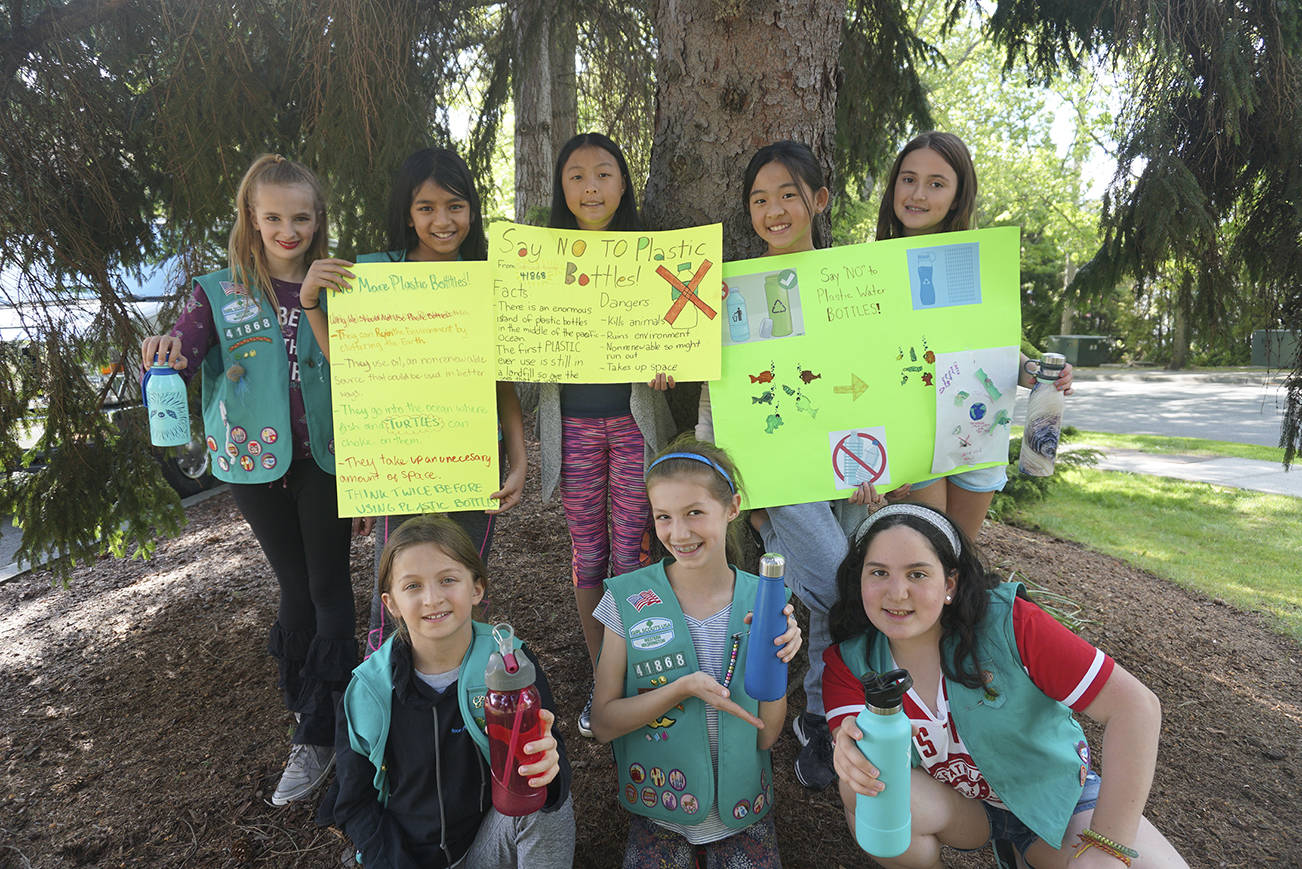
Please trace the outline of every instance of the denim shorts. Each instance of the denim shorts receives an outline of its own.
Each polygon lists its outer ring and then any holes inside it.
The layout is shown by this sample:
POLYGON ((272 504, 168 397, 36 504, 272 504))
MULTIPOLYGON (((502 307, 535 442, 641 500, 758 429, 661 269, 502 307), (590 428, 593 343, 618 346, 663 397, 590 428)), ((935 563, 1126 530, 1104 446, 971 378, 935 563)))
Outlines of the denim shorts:
POLYGON ((952 475, 946 478, 935 478, 918 482, 912 484, 911 488, 915 490, 923 488, 942 479, 949 479, 957 486, 967 491, 974 492, 992 492, 1001 491, 1007 483, 1007 465, 998 465, 987 468, 971 470, 952 475))
MULTIPOLYGON (((979 850, 994 839, 1010 840, 1024 858, 1026 851, 1039 837, 1014 815, 1006 809, 982 802, 991 829, 990 838, 980 848, 955 850, 979 850)), ((1088 772, 1082 793, 1072 815, 1086 811, 1092 811, 1096 805, 1102 778, 1092 769, 1088 772)))

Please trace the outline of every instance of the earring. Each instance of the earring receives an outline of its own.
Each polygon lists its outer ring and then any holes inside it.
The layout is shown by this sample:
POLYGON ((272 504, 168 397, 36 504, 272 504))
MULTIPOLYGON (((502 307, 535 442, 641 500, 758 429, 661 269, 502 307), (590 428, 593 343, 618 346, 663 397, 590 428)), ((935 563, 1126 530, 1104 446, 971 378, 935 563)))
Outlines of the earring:
POLYGON ((947 595, 945 599, 946 604, 947 603, 951 602, 953 596, 947 595))

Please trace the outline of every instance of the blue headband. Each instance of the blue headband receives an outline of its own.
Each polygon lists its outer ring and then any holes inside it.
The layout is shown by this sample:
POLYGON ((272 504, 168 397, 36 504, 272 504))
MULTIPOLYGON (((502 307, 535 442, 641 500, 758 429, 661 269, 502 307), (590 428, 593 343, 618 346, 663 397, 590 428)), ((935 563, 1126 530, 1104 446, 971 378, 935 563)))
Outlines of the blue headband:
POLYGON ((716 471, 725 481, 728 485, 730 490, 735 494, 736 488, 729 474, 716 462, 701 454, 690 452, 672 452, 660 456, 649 466, 648 470, 667 460, 676 458, 692 460, 706 465, 716 471))

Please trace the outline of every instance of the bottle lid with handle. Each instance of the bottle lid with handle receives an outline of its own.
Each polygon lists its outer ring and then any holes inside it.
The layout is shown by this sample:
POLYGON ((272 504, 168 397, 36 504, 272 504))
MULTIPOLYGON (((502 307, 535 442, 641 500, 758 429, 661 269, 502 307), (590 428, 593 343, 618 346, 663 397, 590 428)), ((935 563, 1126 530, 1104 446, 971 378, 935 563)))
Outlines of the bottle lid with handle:
POLYGON ((896 669, 883 673, 869 673, 862 678, 865 694, 865 700, 871 712, 879 714, 893 714, 901 708, 905 696, 914 683, 911 676, 905 669, 896 669))
POLYGON ((783 555, 774 553, 765 553, 760 560, 760 576, 768 578, 781 578, 784 576, 785 564, 785 559, 783 555))
POLYGON ((520 690, 535 684, 536 676, 534 666, 522 649, 515 648, 513 627, 507 623, 500 623, 494 626, 492 633, 498 644, 498 650, 490 654, 485 673, 486 686, 489 690, 501 692, 520 690))
POLYGON ((1039 360, 1039 367, 1036 374, 1037 379, 1048 382, 1053 382, 1060 376, 1067 363, 1066 357, 1062 354, 1056 353, 1044 353, 1039 360))

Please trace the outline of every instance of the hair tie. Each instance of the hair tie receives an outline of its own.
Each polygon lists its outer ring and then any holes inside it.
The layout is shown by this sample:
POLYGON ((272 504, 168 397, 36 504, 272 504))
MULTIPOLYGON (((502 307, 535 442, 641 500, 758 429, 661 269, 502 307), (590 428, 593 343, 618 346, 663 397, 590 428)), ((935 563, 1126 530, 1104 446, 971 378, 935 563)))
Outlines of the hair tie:
POLYGON ((723 477, 732 492, 736 495, 736 488, 729 474, 718 463, 703 455, 691 452, 672 452, 663 455, 654 460, 648 468, 648 471, 666 460, 676 458, 692 460, 707 465, 723 477))
POLYGON ((956 558, 961 554, 961 547, 957 533, 945 517, 937 511, 911 503, 899 503, 886 506, 869 515, 857 528, 854 535, 854 541, 857 546, 874 523, 880 519, 893 515, 908 515, 923 519, 942 533, 950 543, 956 558))

